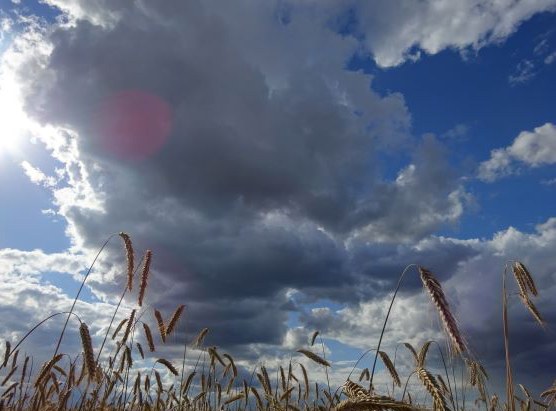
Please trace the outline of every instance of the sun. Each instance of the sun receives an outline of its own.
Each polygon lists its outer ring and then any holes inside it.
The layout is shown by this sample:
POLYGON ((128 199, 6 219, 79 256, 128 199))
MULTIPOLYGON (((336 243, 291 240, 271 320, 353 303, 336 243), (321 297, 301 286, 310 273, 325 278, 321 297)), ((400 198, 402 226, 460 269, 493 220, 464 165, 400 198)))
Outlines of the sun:
POLYGON ((4 78, 0 77, 0 154, 8 152, 14 154, 19 148, 28 127, 28 120, 23 110, 19 93, 17 87, 4 78))

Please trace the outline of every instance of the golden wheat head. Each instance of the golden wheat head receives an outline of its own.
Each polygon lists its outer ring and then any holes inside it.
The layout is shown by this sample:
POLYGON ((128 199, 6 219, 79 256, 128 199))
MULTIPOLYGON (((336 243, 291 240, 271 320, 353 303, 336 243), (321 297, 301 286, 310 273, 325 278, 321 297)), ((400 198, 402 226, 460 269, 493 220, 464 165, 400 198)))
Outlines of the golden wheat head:
POLYGON ((127 233, 121 232, 119 234, 122 239, 123 239, 126 252, 127 268, 127 287, 131 292, 132 288, 133 279, 134 263, 134 253, 132 243, 130 237, 127 233))
POLYGON ((84 356, 84 364, 86 368, 89 380, 93 379, 96 374, 96 369, 91 339, 88 327, 83 321, 80 326, 80 333, 82 345, 84 356))
POLYGON ((140 307, 142 306, 144 297, 148 282, 148 279, 150 271, 150 267, 152 259, 152 250, 147 250, 145 255, 143 268, 142 271, 141 280, 138 299, 138 304, 140 307))
POLYGON ((423 285, 428 292, 439 313, 442 323, 449 337, 455 354, 460 354, 466 352, 466 345, 462 336, 459 331, 456 321, 450 310, 449 306, 441 286, 431 272, 423 267, 419 267, 420 276, 423 283, 423 285))

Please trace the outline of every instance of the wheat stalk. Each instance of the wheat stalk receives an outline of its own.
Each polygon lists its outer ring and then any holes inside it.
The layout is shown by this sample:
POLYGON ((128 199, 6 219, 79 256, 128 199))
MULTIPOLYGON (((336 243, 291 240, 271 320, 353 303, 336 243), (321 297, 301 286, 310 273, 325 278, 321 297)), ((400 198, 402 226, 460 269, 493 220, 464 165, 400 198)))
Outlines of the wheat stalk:
POLYGON ((203 328, 205 329, 202 329, 192 343, 192 346, 199 348, 203 342, 205 338, 208 333, 209 329, 207 328, 203 328))
POLYGON ((395 367, 388 355, 383 351, 379 351, 379 355, 386 368, 387 368, 395 384, 400 388, 401 384, 399 376, 395 367))
POLYGON ((133 325, 136 312, 136 311, 134 308, 131 313, 125 329, 124 335, 121 342, 123 344, 125 344, 129 336, 133 325))
POLYGON ((89 381, 95 376, 96 370, 91 338, 90 335, 89 330, 86 324, 83 321, 80 326, 80 333, 83 351, 84 353, 84 363, 86 366, 89 381))
POLYGON ((126 318, 122 320, 121 321, 116 328, 112 336, 112 339, 115 339, 122 327, 127 323, 128 319, 126 318))
POLYGON ((450 310, 442 288, 440 284, 429 270, 419 266, 419 271, 421 279, 425 288, 429 293, 431 299, 437 308, 439 314, 445 329, 451 341, 455 353, 460 354, 466 352, 466 345, 458 329, 456 321, 450 310))
POLYGON ((167 360, 163 358, 160 358, 155 362, 163 364, 170 372, 176 376, 178 375, 178 372, 176 368, 167 360))
POLYGON ((535 284, 533 279, 530 273, 524 264, 516 260, 512 266, 515 278, 519 276, 526 287, 532 295, 536 296, 538 295, 538 291, 535 284))
POLYGON ((166 328, 161 314, 160 311, 159 311, 155 309, 154 313, 155 317, 156 318, 160 336, 163 342, 164 344, 166 340, 166 328))
POLYGON ((428 372, 427 370, 420 366, 417 370, 418 377, 422 382, 427 391, 431 394, 435 408, 441 411, 445 411, 449 410, 446 404, 445 399, 440 388, 433 375, 428 372))
POLYGON ((154 342, 151 331, 149 327, 146 323, 143 323, 143 326, 146 339, 149 346, 149 350, 152 352, 156 351, 155 350, 155 347, 154 342))
POLYGON ((179 305, 173 314, 170 320, 166 329, 166 335, 168 335, 172 333, 178 322, 182 314, 185 307, 185 305, 179 305))
POLYGON ((123 239, 126 252, 127 268, 127 287, 131 292, 132 288, 133 279, 134 263, 134 253, 132 243, 130 237, 127 233, 121 232, 119 234, 122 239, 123 239))
POLYGON ((297 350, 297 351, 313 361, 326 367, 330 367, 331 366, 329 362, 311 351, 303 349, 302 349, 297 350))
POLYGON ((355 383, 350 380, 348 380, 343 384, 342 389, 347 397, 351 400, 367 399, 371 397, 371 394, 360 385, 355 383))
POLYGON ((52 359, 45 363, 39 374, 35 383, 35 387, 38 387, 41 383, 44 378, 49 374, 50 370, 54 364, 56 364, 63 356, 63 354, 57 354, 57 355, 52 358, 52 359))
POLYGON ((145 255, 141 278, 139 293, 138 300, 138 306, 142 307, 144 297, 147 286, 150 269, 151 262, 152 258, 152 250, 147 250, 145 255))
POLYGON ((242 393, 235 395, 229 398, 225 401, 224 401, 223 405, 227 405, 234 402, 244 398, 244 394, 242 393))

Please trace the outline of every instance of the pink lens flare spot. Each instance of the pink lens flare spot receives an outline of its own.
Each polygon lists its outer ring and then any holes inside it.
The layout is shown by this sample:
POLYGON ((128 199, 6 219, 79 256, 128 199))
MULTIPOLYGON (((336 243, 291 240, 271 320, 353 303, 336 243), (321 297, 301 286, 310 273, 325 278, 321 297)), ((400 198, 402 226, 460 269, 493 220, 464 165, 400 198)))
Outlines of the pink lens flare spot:
POLYGON ((172 112, 170 106, 158 96, 137 90, 125 90, 110 96, 101 103, 96 113, 95 120, 96 137, 105 151, 122 159, 129 160, 143 160, 159 151, 165 144, 170 134, 172 126, 172 112))

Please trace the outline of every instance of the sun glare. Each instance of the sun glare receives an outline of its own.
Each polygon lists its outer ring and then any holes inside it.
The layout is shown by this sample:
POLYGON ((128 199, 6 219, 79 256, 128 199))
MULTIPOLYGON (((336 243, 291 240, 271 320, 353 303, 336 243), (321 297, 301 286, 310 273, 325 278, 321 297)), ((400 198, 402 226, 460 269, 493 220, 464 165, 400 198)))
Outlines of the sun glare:
POLYGON ((21 107, 20 98, 16 85, 9 82, 7 78, 0 77, 0 154, 7 152, 14 154, 17 150, 24 135, 26 130, 27 119, 21 107))

